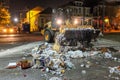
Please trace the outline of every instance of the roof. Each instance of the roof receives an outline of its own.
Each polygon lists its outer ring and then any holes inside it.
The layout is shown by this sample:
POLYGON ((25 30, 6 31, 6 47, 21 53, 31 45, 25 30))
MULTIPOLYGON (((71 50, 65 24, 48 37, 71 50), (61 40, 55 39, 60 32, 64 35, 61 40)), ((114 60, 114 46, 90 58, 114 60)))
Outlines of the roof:
POLYGON ((36 7, 31 10, 34 11, 41 11, 45 9, 39 6, 36 7))
POLYGON ((83 0, 74 0, 69 2, 68 3, 61 6, 60 7, 72 6, 78 6, 74 4, 76 1, 81 2, 83 2, 83 0))
POLYGON ((102 2, 104 1, 101 1, 97 4, 99 5, 103 5, 103 3, 108 6, 108 5, 111 6, 119 6, 120 5, 120 1, 116 2, 118 1, 109 2, 109 1, 102 2))
POLYGON ((47 8, 40 13, 41 14, 51 14, 52 12, 52 8, 48 7, 50 8, 47 8))

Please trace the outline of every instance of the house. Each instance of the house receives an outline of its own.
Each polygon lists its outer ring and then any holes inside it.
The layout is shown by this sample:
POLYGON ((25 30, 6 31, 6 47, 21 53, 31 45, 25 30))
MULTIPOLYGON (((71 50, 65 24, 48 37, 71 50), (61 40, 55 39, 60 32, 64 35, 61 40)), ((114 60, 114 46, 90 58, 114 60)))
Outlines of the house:
MULTIPOLYGON (((64 5, 57 7, 57 9, 63 9, 68 11, 70 13, 68 15, 72 16, 72 18, 74 18, 83 21, 83 17, 85 19, 91 19, 92 17, 91 13, 90 12, 90 7, 87 7, 83 6, 83 1, 81 0, 76 0, 72 1, 64 5)), ((41 12, 39 14, 39 26, 40 28, 44 26, 45 22, 46 24, 47 22, 52 20, 52 12, 54 12, 54 9, 50 8, 47 8, 45 9, 41 12)), ((84 22, 80 22, 82 23, 84 22)))
POLYGON ((85 16, 86 17, 91 16, 90 11, 90 7, 88 7, 84 6, 83 0, 76 0, 72 1, 62 6, 61 7, 61 8, 68 9, 71 13, 72 16, 85 16))
MULTIPOLYGON (((33 9, 28 12, 27 13, 27 22, 31 23, 30 24, 30 26, 32 33, 33 31, 37 31, 42 27, 43 27, 46 22, 47 24, 47 22, 52 20, 52 12, 55 10, 51 8, 48 8, 44 9, 40 7, 37 7, 33 9)), ((90 13, 90 7, 87 7, 83 5, 83 0, 76 0, 72 1, 68 3, 57 8, 57 9, 61 8, 66 10, 69 11, 71 17, 72 15, 72 18, 77 18, 79 21, 80 19, 82 24, 83 22, 83 20, 90 19, 92 18, 92 15, 90 13)))
MULTIPOLYGON (((90 13, 90 9, 92 8, 84 6, 84 3, 83 0, 75 0, 68 3, 60 7, 66 9, 67 11, 69 11, 70 15, 72 16, 72 18, 76 18, 76 19, 81 20, 81 19, 87 20, 87 19, 92 19, 92 14, 90 13)), ((82 22, 82 23, 84 23, 82 22)), ((83 20, 82 20, 83 21, 83 20)))
POLYGON ((38 19, 39 21, 38 20, 39 26, 40 28, 44 26, 45 24, 46 23, 50 21, 51 21, 52 17, 52 8, 48 8, 44 9, 41 13, 40 11, 38 19))
POLYGON ((100 2, 98 5, 94 6, 93 11, 93 15, 96 23, 95 23, 97 27, 102 28, 104 28, 104 30, 109 29, 114 29, 115 26, 113 26, 117 24, 118 25, 120 25, 120 24, 117 23, 120 23, 116 21, 116 17, 117 19, 119 14, 120 16, 119 9, 120 11, 120 6, 118 2, 100 2))
POLYGON ((28 11, 26 15, 26 21, 24 21, 30 23, 30 31, 32 32, 40 30, 39 29, 38 25, 39 27, 38 22, 39 13, 43 11, 44 9, 42 7, 38 7, 38 6, 28 11))
POLYGON ((26 13, 26 19, 24 19, 24 23, 27 23, 25 22, 30 23, 30 31, 32 32, 39 31, 40 27, 44 26, 44 24, 51 20, 52 8, 47 8, 45 9, 41 7, 38 6, 30 10, 26 13))

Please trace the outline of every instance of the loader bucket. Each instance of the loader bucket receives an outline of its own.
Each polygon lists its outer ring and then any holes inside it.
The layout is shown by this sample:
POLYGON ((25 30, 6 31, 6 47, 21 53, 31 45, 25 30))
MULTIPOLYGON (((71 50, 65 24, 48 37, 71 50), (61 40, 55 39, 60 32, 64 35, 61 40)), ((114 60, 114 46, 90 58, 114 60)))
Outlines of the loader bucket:
POLYGON ((84 45, 83 43, 86 42, 88 45, 90 43, 93 38, 94 33, 94 29, 69 29, 65 31, 64 36, 65 37, 67 41, 72 41, 70 42, 74 41, 79 42, 84 45))

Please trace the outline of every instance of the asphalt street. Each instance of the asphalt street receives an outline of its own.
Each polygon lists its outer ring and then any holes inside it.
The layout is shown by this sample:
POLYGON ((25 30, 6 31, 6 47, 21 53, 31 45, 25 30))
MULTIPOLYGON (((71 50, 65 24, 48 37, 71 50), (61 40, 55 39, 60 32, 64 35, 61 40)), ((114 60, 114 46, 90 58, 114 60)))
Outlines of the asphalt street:
MULTIPOLYGON (((112 60, 113 59, 106 59, 102 57, 97 56, 85 58, 75 59, 71 59, 71 60, 75 65, 76 68, 75 69, 67 70, 66 71, 64 74, 60 75, 54 75, 41 70, 42 69, 36 69, 28 68, 30 69, 21 70, 20 68, 12 69, 5 69, 9 62, 15 62, 21 60, 23 58, 25 58, 29 60, 32 60, 32 57, 29 55, 28 55, 35 46, 40 44, 44 42, 41 41, 37 41, 39 42, 34 42, 23 45, 9 49, 8 51, 4 51, 0 52, 0 70, 0 80, 48 80, 52 77, 57 77, 62 79, 63 80, 119 80, 120 78, 120 76, 117 74, 110 74, 109 72, 109 68, 107 67, 113 66, 111 67, 118 66, 120 62, 112 60), (89 67, 81 67, 81 63, 86 63, 89 62, 91 63, 91 66, 89 67), (13 52, 10 52, 11 51, 13 52)), ((116 56, 119 60, 120 58, 120 54, 119 49, 120 51, 120 46, 119 42, 117 42, 109 40, 104 39, 100 39, 99 41, 94 43, 94 47, 111 47, 117 49, 115 50, 119 50, 116 52, 112 52, 113 56, 116 56)))
POLYGON ((11 48, 22 45, 37 41, 39 41, 43 40, 43 35, 42 37, 38 31, 37 33, 33 33, 29 34, 28 33, 24 34, 0 34, 0 51, 1 51, 11 48))

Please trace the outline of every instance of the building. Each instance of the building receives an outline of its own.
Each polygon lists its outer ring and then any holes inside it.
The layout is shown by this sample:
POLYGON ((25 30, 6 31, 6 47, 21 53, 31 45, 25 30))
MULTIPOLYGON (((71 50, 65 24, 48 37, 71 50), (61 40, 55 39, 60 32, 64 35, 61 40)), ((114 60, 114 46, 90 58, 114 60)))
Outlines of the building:
MULTIPOLYGON (((77 18, 79 20, 83 19, 82 21, 86 20, 86 19, 92 19, 92 14, 90 13, 90 10, 92 8, 84 6, 84 3, 83 0, 75 0, 68 3, 60 7, 65 9, 68 10, 71 16, 72 16, 72 18, 77 18)), ((84 23, 82 22, 82 23, 84 23)))
POLYGON ((117 2, 100 2, 98 5, 94 6, 93 10, 94 22, 94 26, 96 26, 98 28, 102 28, 103 29, 104 27, 104 30, 110 29, 114 29, 116 24, 117 26, 119 22, 116 21, 116 18, 118 18, 120 7, 119 3, 117 2))
MULTIPOLYGON (((30 24, 31 30, 31 32, 36 31, 37 31, 42 27, 43 27, 46 22, 47 24, 47 22, 52 20, 52 12, 55 10, 51 8, 47 8, 45 9, 41 8, 37 9, 35 8, 31 10, 27 13, 27 19, 30 24)), ((75 19, 81 20, 81 22, 82 24, 84 20, 91 19, 92 18, 92 14, 90 12, 90 7, 88 7, 84 6, 83 0, 76 0, 72 1, 64 5, 58 7, 57 9, 59 9, 60 8, 65 10, 68 11, 69 15, 73 17, 71 18, 77 18, 75 19)))
POLYGON ((72 16, 83 16, 87 17, 91 16, 90 11, 90 7, 88 7, 84 6, 83 0, 76 0, 69 2, 69 3, 62 6, 60 7, 63 8, 68 9, 71 13, 72 16))
POLYGON ((0 3, 4 8, 9 9, 9 0, 0 0, 0 3))
POLYGON ((48 8, 44 9, 40 14, 39 12, 39 19, 38 17, 39 22, 37 23, 39 23, 39 27, 43 27, 47 22, 51 21, 52 17, 52 8, 48 8))
POLYGON ((38 31, 39 30, 39 26, 38 21, 39 13, 43 11, 44 9, 42 7, 38 7, 38 6, 34 8, 33 9, 28 11, 26 15, 26 18, 24 22, 30 23, 30 30, 31 32, 38 31))

